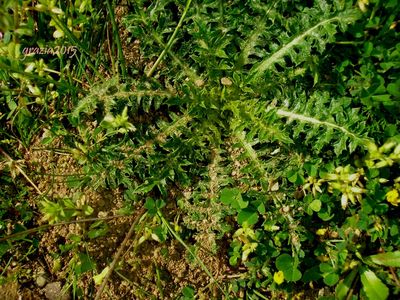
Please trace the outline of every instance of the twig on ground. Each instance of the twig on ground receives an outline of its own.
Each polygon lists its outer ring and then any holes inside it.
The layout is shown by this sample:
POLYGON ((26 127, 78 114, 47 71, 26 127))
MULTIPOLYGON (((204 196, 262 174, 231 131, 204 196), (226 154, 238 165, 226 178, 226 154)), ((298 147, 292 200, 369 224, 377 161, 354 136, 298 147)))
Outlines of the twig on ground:
POLYGON ((113 216, 106 217, 98 218, 100 217, 94 218, 81 219, 51 224, 47 224, 34 228, 19 232, 6 236, 0 237, 0 242, 1 242, 14 238, 18 237, 18 236, 31 234, 51 227, 61 226, 65 225, 82 223, 100 221, 104 220, 104 221, 122 217, 130 217, 126 215, 115 215, 113 216))
POLYGON ((134 232, 135 227, 137 224, 140 218, 143 214, 145 210, 146 209, 142 208, 141 209, 136 216, 130 228, 123 241, 119 247, 117 252, 111 264, 110 265, 109 269, 96 293, 95 300, 99 300, 106 285, 108 280, 110 277, 116 265, 120 258, 127 243, 133 234, 134 232))
MULTIPOLYGON (((26 174, 18 164, 15 164, 15 166, 19 172, 19 173, 23 175, 28 182, 32 185, 39 195, 43 195, 43 194, 39 188, 37 186, 26 174)), ((6 158, 7 159, 11 162, 15 161, 0 147, 0 153, 4 155, 6 158)))

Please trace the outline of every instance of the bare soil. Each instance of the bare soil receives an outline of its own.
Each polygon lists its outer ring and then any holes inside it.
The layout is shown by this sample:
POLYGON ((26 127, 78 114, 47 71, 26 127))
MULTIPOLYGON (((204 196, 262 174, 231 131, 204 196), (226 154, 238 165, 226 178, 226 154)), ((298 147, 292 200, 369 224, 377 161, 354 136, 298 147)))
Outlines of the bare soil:
MULTIPOLYGON (((106 236, 93 239, 86 239, 70 251, 61 251, 60 246, 72 244, 75 236, 84 237, 90 224, 82 223, 51 227, 34 235, 38 244, 35 253, 24 257, 26 249, 17 248, 6 271, 11 281, 0 288, 0 299, 59 299, 66 300, 74 298, 74 291, 80 289, 82 294, 78 299, 93 299, 98 287, 94 284, 93 276, 99 273, 112 262, 113 258, 135 218, 135 215, 107 220, 108 230, 106 236), (75 277, 74 270, 77 253, 86 253, 96 265, 96 269, 75 277)), ((222 296, 215 284, 183 246, 173 238, 163 243, 149 240, 136 247, 132 247, 139 237, 135 236, 109 280, 101 299, 175 299, 185 286, 191 286, 205 299, 218 298, 222 296)), ((24 163, 32 180, 46 197, 53 201, 67 197, 74 197, 78 192, 82 201, 94 208, 93 216, 102 218, 117 215, 119 210, 124 204, 122 191, 118 189, 112 190, 101 189, 95 190, 89 187, 78 189, 68 187, 67 180, 68 176, 82 173, 82 170, 60 139, 55 139, 50 145, 42 146, 43 133, 33 140, 31 148, 25 152, 24 163)), ((209 229, 209 224, 213 223, 212 228, 218 227, 211 210, 204 208, 204 213, 210 220, 205 220, 192 242, 195 246, 193 249, 218 282, 222 282, 228 269, 226 249, 216 248, 214 235, 209 229)), ((33 210, 38 211, 39 194, 28 200, 33 210)), ((167 206, 166 216, 178 214, 176 206, 167 206)), ((38 212, 34 222, 36 226, 46 224, 38 212)))

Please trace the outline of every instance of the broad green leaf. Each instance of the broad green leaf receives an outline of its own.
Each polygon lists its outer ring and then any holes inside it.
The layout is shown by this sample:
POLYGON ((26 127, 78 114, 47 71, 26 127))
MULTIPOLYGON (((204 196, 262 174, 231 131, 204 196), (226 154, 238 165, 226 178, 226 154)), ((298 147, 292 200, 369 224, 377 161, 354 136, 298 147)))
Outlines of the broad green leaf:
POLYGON ((288 254, 282 254, 277 258, 276 263, 275 263, 278 270, 284 271, 289 269, 292 268, 293 264, 293 258, 288 254))
POLYGON ((287 176, 288 180, 292 183, 295 183, 296 181, 298 176, 296 171, 290 171, 287 176))
POLYGON ((89 216, 94 212, 94 210, 91 206, 87 205, 83 205, 82 208, 81 208, 84 214, 84 215, 89 216))
POLYGON ((362 271, 361 276, 361 281, 363 285, 363 288, 368 298, 372 300, 383 300, 387 299, 389 294, 389 290, 387 286, 377 277, 375 273, 370 270, 366 268, 365 267, 362 271))
POLYGON ((240 191, 237 189, 232 189, 226 188, 221 191, 220 200, 223 204, 228 205, 230 205, 233 201, 237 201, 238 199, 242 199, 240 191))
POLYGON ((257 209, 260 214, 265 214, 266 210, 265 206, 262 202, 261 204, 257 206, 257 209))
POLYGON ((301 279, 302 275, 300 271, 294 266, 294 261, 292 257, 290 255, 286 254, 282 254, 277 258, 276 263, 275 262, 277 268, 284 273, 284 278, 288 281, 297 281, 301 279))
POLYGON ((101 236, 105 236, 108 231, 108 229, 107 224, 102 221, 97 221, 99 222, 96 222, 90 226, 90 230, 88 232, 88 237, 91 239, 96 238, 101 236))
POLYGON ((144 194, 149 192, 159 183, 157 182, 146 182, 136 188, 135 191, 135 193, 142 193, 144 194))
POLYGON ((284 271, 284 276, 287 281, 294 282, 300 280, 302 276, 302 274, 297 268, 293 268, 287 271, 284 271))
POLYGON ((233 257, 232 255, 229 259, 229 264, 233 266, 235 266, 237 263, 239 257, 235 255, 233 257))
POLYGON ((150 198, 147 198, 145 203, 144 206, 147 210, 151 210, 155 208, 156 207, 154 199, 150 198))
POLYGON ((400 80, 397 80, 396 83, 392 83, 388 84, 387 89, 388 92, 392 95, 396 97, 400 97, 400 80))
POLYGON ((88 237, 91 239, 97 238, 103 236, 105 236, 108 230, 106 229, 108 228, 99 228, 101 229, 90 230, 88 233, 88 237))
POLYGON ((241 210, 238 215, 237 218, 238 223, 241 225, 242 225, 246 222, 248 226, 256 224, 258 220, 258 212, 250 208, 246 208, 242 210, 241 210))
POLYGON ((248 206, 248 202, 243 200, 242 197, 240 190, 235 188, 229 189, 230 188, 226 188, 221 191, 221 193, 220 200, 223 204, 228 205, 237 210, 245 208, 248 206))
POLYGON ((164 229, 160 226, 156 226, 158 227, 153 228, 153 233, 151 235, 152 238, 158 242, 164 242, 166 240, 166 236, 167 234, 164 229))
POLYGON ((400 267, 400 251, 394 251, 396 252, 379 253, 381 254, 372 255, 366 258, 365 261, 367 262, 371 262, 380 265, 395 267, 400 267))
POLYGON ((306 170, 309 176, 316 177, 318 175, 318 171, 317 167, 313 164, 309 163, 305 163, 304 166, 304 167, 306 170))

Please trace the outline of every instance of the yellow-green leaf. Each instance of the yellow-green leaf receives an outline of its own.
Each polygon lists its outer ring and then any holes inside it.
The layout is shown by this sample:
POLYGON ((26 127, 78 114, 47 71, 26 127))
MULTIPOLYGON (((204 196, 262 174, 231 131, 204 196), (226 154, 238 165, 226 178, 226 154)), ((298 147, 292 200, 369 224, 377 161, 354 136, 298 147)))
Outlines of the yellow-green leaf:
POLYGON ((273 277, 274 281, 275 282, 279 285, 283 283, 284 281, 284 273, 281 271, 277 271, 279 272, 275 272, 273 277))
POLYGON ((375 300, 385 300, 387 299, 389 294, 389 290, 387 286, 377 277, 375 273, 370 270, 365 268, 362 272, 361 275, 361 281, 363 285, 363 288, 368 298, 368 299, 375 300))
POLYGON ((109 270, 109 266, 105 267, 107 268, 104 268, 100 274, 93 276, 93 279, 96 285, 100 285, 107 274, 109 270))
POLYGON ((375 264, 387 266, 396 267, 400 267, 400 251, 396 251, 392 252, 382 253, 378 254, 369 256, 366 260, 375 264))

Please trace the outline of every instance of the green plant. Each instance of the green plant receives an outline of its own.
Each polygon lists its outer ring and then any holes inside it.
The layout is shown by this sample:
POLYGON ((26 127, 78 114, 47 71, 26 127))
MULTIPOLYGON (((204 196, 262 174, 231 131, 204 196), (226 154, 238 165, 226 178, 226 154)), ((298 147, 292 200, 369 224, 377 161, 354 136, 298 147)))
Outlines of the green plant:
MULTIPOLYGON (((399 1, 323 1, 181 1, 160 0, 156 1, 127 1, 128 13, 116 23, 116 1, 95 5, 89 1, 66 3, 48 1, 32 4, 22 0, 22 6, 5 4, 24 21, 20 25, 8 18, 4 41, 1 45, 0 76, 15 88, 2 87, 0 137, 8 152, 16 144, 27 150, 36 137, 43 145, 72 158, 77 164, 78 173, 66 175, 65 182, 76 196, 34 199, 46 221, 59 222, 90 215, 96 210, 79 197, 86 189, 122 191, 125 202, 125 212, 133 214, 133 207, 142 206, 148 210, 139 227, 132 225, 127 238, 136 231, 133 253, 152 243, 168 243, 170 239, 176 240, 209 278, 209 297, 248 299, 298 297, 310 287, 333 294, 335 290, 339 298, 387 299, 399 295, 398 276, 399 224, 397 218, 400 188, 398 167, 400 161, 398 107, 399 59, 398 26, 399 1), (48 42, 53 46, 70 43, 79 49, 74 57, 61 55, 44 59, 28 56, 21 60, 19 37, 30 33, 38 46, 47 39, 33 35, 34 24, 52 34, 48 42), (196 238, 211 237, 209 249, 213 256, 221 250, 228 254, 227 268, 233 273, 232 280, 215 276, 196 253, 203 246, 196 238), (138 64, 127 64, 123 44, 134 40, 138 48, 138 64), (88 32, 102 32, 102 28, 114 38, 101 34, 98 39, 88 32), (31 10, 39 12, 40 21, 34 21, 31 10), (211 292, 214 281, 217 291, 211 292)), ((74 264, 90 271, 97 269, 79 249, 86 240, 107 235, 105 224, 95 223, 64 250, 74 252, 74 264)), ((15 180, 21 197, 26 193, 20 180, 36 170, 25 167, 21 152, 26 150, 18 150, 4 164, 6 172, 0 179, 11 184, 15 180)), ((95 276, 99 298, 122 252, 95 276)), ((200 298, 200 288, 189 283, 170 293, 183 299, 200 298)), ((152 281, 160 296, 164 295, 157 264, 152 281)), ((6 212, 14 199, 4 203, 6 212)), ((83 271, 72 267, 76 275, 83 271)), ((143 295, 152 294, 143 289, 143 295)))

